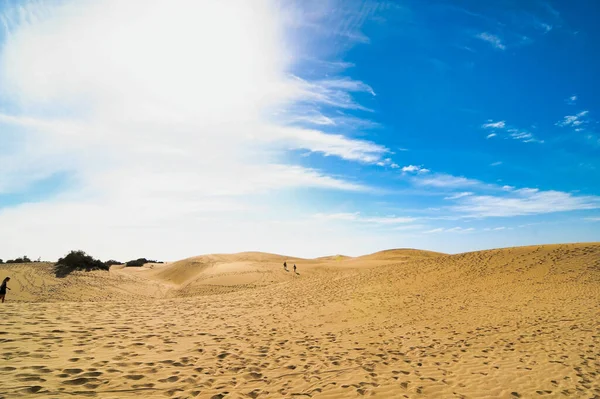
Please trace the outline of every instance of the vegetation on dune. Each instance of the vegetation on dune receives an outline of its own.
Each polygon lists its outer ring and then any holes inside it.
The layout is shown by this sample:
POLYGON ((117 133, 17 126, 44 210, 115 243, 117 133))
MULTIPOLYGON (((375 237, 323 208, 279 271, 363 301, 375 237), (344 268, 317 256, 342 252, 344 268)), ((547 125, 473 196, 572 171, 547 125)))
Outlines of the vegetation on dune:
POLYGON ((59 259, 55 265, 54 270, 56 277, 64 277, 74 271, 109 270, 110 266, 99 260, 94 258, 83 251, 78 250, 76 251, 72 251, 64 257, 59 259))
POLYGON ((144 258, 139 258, 137 259, 126 262, 125 266, 128 267, 140 267, 147 263, 163 263, 163 262, 155 260, 151 260, 144 258))
POLYGON ((117 265, 123 265, 124 263, 122 262, 111 259, 112 260, 105 261, 104 264, 110 267, 110 266, 117 265))
MULTIPOLYGON (((25 255, 26 256, 20 257, 12 260, 8 260, 7 259, 6 264, 21 263, 30 263, 33 261, 25 255)), ((0 262, 1 263, 2 263, 1 259, 0 262)))
MULTIPOLYGON (((89 255, 85 252, 81 250, 74 250, 69 253, 57 261, 54 266, 54 272, 57 277, 64 277, 76 270, 82 271, 103 270, 109 270, 112 265, 124 265, 130 267, 140 267, 148 263, 163 263, 165 262, 144 258, 139 258, 125 263, 112 259, 108 260, 104 262, 89 255)), ((41 259, 31 260, 28 256, 25 256, 14 259, 4 260, 0 258, 0 264, 17 264, 24 263, 41 262, 41 259)))

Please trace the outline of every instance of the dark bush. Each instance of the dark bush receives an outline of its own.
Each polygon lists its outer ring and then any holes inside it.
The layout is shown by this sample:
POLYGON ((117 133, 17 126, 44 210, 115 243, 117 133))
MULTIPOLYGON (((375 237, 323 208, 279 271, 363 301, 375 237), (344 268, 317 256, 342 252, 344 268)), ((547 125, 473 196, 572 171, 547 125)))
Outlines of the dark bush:
POLYGON ((0 264, 3 264, 4 263, 2 259, 0 259, 0 264))
POLYGON ((153 262, 152 261, 145 258, 139 258, 139 259, 128 261, 126 264, 127 267, 140 267, 147 263, 153 262))
POLYGON ((132 260, 125 263, 126 267, 140 267, 147 263, 164 263, 161 261, 154 260, 143 258, 138 258, 140 259, 132 260))
POLYGON ((114 260, 110 259, 112 260, 105 261, 104 264, 109 267, 115 265, 123 265, 123 262, 121 262, 114 260))
POLYGON ((72 251, 64 257, 59 259, 56 264, 54 269, 56 277, 64 277, 76 270, 84 271, 99 270, 109 270, 110 267, 101 261, 90 256, 83 251, 79 250, 77 251, 72 251))
POLYGON ((24 257, 17 258, 13 260, 7 260, 6 262, 7 264, 12 263, 30 263, 32 262, 31 259, 26 256, 22 256, 24 257))

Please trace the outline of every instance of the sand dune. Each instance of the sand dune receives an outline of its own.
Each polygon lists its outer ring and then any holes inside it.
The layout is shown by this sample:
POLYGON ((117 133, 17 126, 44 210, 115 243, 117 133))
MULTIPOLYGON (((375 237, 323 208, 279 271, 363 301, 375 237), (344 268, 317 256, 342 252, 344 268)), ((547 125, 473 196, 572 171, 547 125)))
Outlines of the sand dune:
POLYGON ((409 260, 419 258, 427 258, 432 257, 447 256, 446 254, 430 251, 410 249, 394 249, 390 250, 386 250, 363 256, 356 258, 362 260, 381 260, 385 261, 390 260, 409 260))
POLYGON ((201 256, 163 265, 148 265, 141 268, 112 267, 110 272, 76 272, 62 279, 54 277, 49 264, 1 265, 0 276, 12 276, 7 302, 0 309, 0 398, 31 397, 65 398, 70 397, 126 398, 142 395, 151 398, 338 398, 372 396, 387 398, 592 398, 600 396, 600 243, 511 248, 452 255, 412 250, 391 250, 356 258, 334 256, 307 261, 260 253, 201 256), (299 265, 299 274, 283 271, 282 261, 299 265))

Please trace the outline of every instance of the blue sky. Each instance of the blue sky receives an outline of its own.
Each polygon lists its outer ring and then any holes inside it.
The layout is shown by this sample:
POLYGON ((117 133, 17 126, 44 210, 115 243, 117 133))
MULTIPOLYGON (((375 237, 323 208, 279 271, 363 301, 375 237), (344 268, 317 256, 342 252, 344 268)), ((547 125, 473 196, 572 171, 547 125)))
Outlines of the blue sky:
POLYGON ((388 248, 409 247, 455 252, 516 245, 600 240, 600 135, 597 73, 600 31, 596 22, 600 6, 589 2, 535 1, 343 1, 288 2, 284 1, 148 1, 143 2, 9 1, 0 2, 0 257, 31 256, 53 259, 77 247, 103 259, 145 257, 176 259, 202 253, 259 250, 305 256, 339 253, 357 255, 388 248))

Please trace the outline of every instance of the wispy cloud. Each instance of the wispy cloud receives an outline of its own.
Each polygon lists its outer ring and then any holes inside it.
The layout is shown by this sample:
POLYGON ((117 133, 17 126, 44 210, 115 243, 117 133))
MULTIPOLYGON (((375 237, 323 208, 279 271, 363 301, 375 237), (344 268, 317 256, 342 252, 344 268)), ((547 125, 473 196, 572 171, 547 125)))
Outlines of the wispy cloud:
POLYGON ((452 201, 453 205, 437 209, 447 211, 447 215, 433 217, 429 219, 441 219, 452 220, 468 218, 508 217, 517 216, 532 215, 583 210, 600 209, 600 197, 591 195, 581 195, 553 190, 543 191, 536 188, 517 188, 507 185, 501 186, 494 184, 487 184, 479 180, 439 173, 435 173, 427 175, 412 177, 411 182, 418 186, 425 186, 445 190, 455 188, 469 188, 474 191, 463 191, 445 196, 443 200, 452 201))
POLYGON ((408 165, 403 167, 402 166, 401 171, 404 173, 410 173, 423 174, 428 173, 431 171, 421 166, 413 165, 408 165))
POLYGON ((470 217, 504 217, 542 214, 571 211, 596 209, 600 208, 600 196, 579 196, 569 193, 558 191, 541 191, 537 189, 526 188, 513 190, 501 195, 475 195, 457 199, 457 205, 451 207, 451 211, 470 217))
POLYGON ((303 27, 323 40, 337 40, 343 46, 349 46, 356 43, 363 44, 370 43, 370 39, 363 31, 363 26, 369 21, 377 17, 383 11, 391 7, 387 2, 374 2, 329 0, 331 1, 315 1, 299 3, 293 13, 289 15, 290 22, 303 27))
POLYGON ((494 162, 489 165, 491 166, 497 166, 502 165, 503 162, 499 161, 495 162, 494 162))
POLYGON ((564 127, 573 127, 575 131, 582 131, 585 124, 589 123, 589 120, 585 117, 589 114, 589 110, 585 110, 573 115, 569 115, 565 116, 562 120, 556 123, 557 126, 564 127))
POLYGON ((573 95, 571 96, 565 100, 566 103, 570 105, 575 105, 577 101, 578 97, 575 95, 573 95))
POLYGON ((344 70, 346 69, 355 67, 355 63, 348 62, 341 60, 336 61, 322 60, 317 59, 312 61, 314 61, 314 62, 319 64, 319 65, 328 69, 337 71, 338 70, 344 70))
POLYGON ((460 192, 444 198, 446 200, 453 200, 461 198, 475 194, 472 192, 460 192))
POLYGON ((414 183, 421 186, 425 186, 441 188, 457 188, 464 187, 481 186, 485 185, 481 181, 464 177, 458 176, 454 176, 449 174, 441 173, 437 173, 432 175, 419 177, 415 177, 413 180, 414 183))
POLYGON ((547 23, 541 22, 539 22, 538 26, 546 33, 550 32, 553 28, 553 26, 547 23))
POLYGON ((482 128, 488 130, 492 130, 493 132, 487 135, 485 139, 489 139, 498 136, 496 135, 498 134, 493 131, 504 129, 506 125, 504 121, 498 121, 494 122, 493 120, 487 120, 489 121, 481 125, 482 128))
POLYGON ((499 121, 495 122, 490 120, 482 125, 482 128, 487 129, 504 129, 506 125, 505 122, 506 121, 499 121))
POLYGON ((351 93, 358 92, 365 92, 375 96, 375 93, 371 87, 363 82, 354 80, 346 77, 315 81, 307 81, 295 76, 296 96, 296 100, 304 102, 309 102, 346 109, 354 109, 366 111, 371 111, 370 109, 356 102, 353 98, 351 93))
POLYGON ((326 214, 322 213, 314 214, 313 218, 324 220, 344 221, 378 225, 392 225, 412 223, 418 219, 412 217, 384 216, 383 217, 377 216, 362 216, 360 212, 355 212, 353 213, 336 213, 326 214))
POLYGON ((317 153, 321 153, 327 156, 337 156, 346 160, 372 164, 378 163, 383 165, 392 163, 391 158, 382 158, 383 155, 390 152, 387 148, 369 141, 353 139, 348 138, 342 135, 328 134, 318 130, 289 127, 275 129, 271 138, 278 141, 283 145, 290 149, 305 149, 317 153))
POLYGON ((485 139, 489 139, 497 136, 501 134, 506 137, 526 143, 544 143, 544 141, 538 139, 530 132, 512 127, 506 124, 504 120, 495 122, 491 120, 487 120, 489 121, 485 123, 480 127, 485 130, 491 130, 494 132, 487 135, 485 139))
POLYGON ((464 227, 456 226, 458 227, 446 228, 437 228, 423 232, 426 234, 451 233, 466 233, 470 232, 475 231, 475 228, 462 228, 464 227))
POLYGON ((499 36, 491 34, 487 32, 483 32, 478 34, 475 37, 486 42, 490 44, 495 48, 500 50, 504 50, 506 49, 506 45, 502 42, 502 40, 499 36))
POLYGON ((544 141, 539 139, 535 138, 533 134, 527 131, 525 131, 517 129, 508 129, 509 137, 515 140, 517 140, 521 141, 525 143, 544 143, 544 141))

